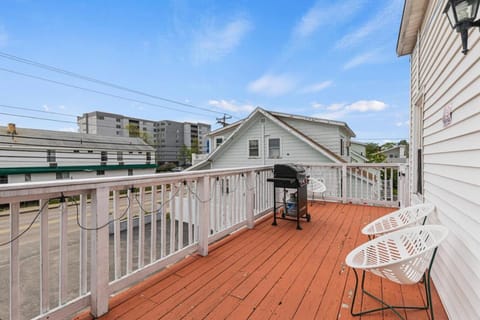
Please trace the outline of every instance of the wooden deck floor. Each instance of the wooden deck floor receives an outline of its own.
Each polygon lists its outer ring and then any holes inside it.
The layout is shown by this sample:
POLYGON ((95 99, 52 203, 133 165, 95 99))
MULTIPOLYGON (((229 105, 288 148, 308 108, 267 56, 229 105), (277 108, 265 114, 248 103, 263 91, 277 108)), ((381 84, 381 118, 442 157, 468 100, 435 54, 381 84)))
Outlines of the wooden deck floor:
MULTIPOLYGON (((271 219, 265 219, 254 228, 229 237, 212 246, 207 257, 193 256, 148 279, 111 300, 111 310, 103 319, 303 319, 360 319, 351 317, 349 310, 354 284, 354 273, 344 265, 345 257, 353 248, 367 240, 360 232, 361 227, 370 221, 393 210, 386 208, 330 203, 323 205, 316 203, 308 208, 313 217, 310 223, 302 222, 303 231, 296 230, 294 222, 281 220, 277 227, 271 226, 271 219)), ((396 304, 423 303, 424 292, 421 286, 400 286, 367 274, 368 284, 367 289, 396 304)), ((436 319, 448 319, 435 289, 433 299, 436 319)), ((390 310, 363 317, 361 319, 398 319, 390 310)), ((407 319, 430 319, 426 311, 409 311, 404 314, 407 319)), ((379 306, 366 297, 362 304, 366 308, 379 306)))

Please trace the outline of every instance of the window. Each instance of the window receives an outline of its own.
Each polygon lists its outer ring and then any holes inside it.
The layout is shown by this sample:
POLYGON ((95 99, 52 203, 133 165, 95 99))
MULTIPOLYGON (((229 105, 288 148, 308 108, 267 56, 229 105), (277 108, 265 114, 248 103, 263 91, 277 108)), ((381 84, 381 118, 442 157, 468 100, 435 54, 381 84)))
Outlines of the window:
POLYGON ((146 152, 146 159, 147 161, 151 161, 151 152, 146 152))
POLYGON ((340 155, 343 156, 344 154, 344 140, 342 137, 340 140, 340 155))
POLYGON ((133 176, 133 169, 128 169, 128 176, 133 176))
POLYGON ((256 140, 249 140, 249 157, 259 157, 259 140, 255 139, 256 140))
POLYGON ((96 174, 97 176, 101 176, 105 175, 105 171, 103 170, 97 170, 96 174))
POLYGON ((56 179, 59 180, 69 179, 70 177, 69 172, 56 172, 56 179))
POLYGON ((123 161, 123 152, 121 151, 117 151, 117 161, 123 161))
POLYGON ((120 118, 116 118, 116 122, 121 122, 121 119, 120 118))
POLYGON ((7 184, 8 182, 8 175, 0 175, 0 184, 7 184))
POLYGON ((269 157, 269 158, 273 159, 277 159, 280 158, 280 139, 278 138, 270 138, 269 140, 268 138, 269 157))
POLYGON ((118 129, 121 129, 121 125, 116 125, 117 130, 118 129))
POLYGON ((87 152, 89 153, 93 153, 93 150, 88 150, 87 152))
POLYGON ((101 161, 104 162, 108 161, 108 155, 106 151, 101 151, 101 161))
POLYGON ((80 153, 80 150, 75 149, 74 151, 73 149, 73 153, 80 153))
POLYGON ((54 150, 47 150, 47 162, 56 162, 56 151, 54 150))
POLYGON ((25 182, 31 182, 31 174, 30 173, 26 173, 25 176, 25 182))
POLYGON ((222 136, 220 137, 216 137, 215 140, 215 146, 216 148, 220 146, 223 142, 224 141, 224 137, 222 136))
POLYGON ((98 120, 104 120, 104 116, 98 116, 98 120))

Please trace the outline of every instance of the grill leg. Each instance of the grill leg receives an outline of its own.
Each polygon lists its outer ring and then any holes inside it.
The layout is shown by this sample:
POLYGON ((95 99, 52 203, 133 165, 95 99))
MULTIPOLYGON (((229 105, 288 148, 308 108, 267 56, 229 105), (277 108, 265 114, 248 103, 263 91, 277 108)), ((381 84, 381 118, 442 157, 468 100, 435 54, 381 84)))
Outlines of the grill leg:
POLYGON ((276 189, 274 185, 273 190, 273 205, 274 203, 273 211, 274 219, 272 224, 273 226, 277 226, 276 215, 276 189))

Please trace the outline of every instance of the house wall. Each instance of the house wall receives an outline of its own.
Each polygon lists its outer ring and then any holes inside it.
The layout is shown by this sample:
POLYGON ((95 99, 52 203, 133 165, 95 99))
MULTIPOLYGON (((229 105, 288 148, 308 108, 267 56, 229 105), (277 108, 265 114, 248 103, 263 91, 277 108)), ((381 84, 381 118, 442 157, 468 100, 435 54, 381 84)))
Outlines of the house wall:
POLYGON ((262 115, 258 114, 252 120, 249 125, 244 126, 237 139, 226 145, 221 154, 216 157, 211 167, 213 168, 241 167, 259 165, 271 165, 275 163, 279 163, 298 162, 302 163, 315 162, 332 162, 332 161, 312 148, 308 145, 262 115), (281 154, 279 159, 268 159, 268 138, 280 138, 280 150, 281 154), (259 139, 259 157, 253 158, 249 158, 248 141, 251 139, 259 139), (260 121, 264 119, 265 122, 260 121))
POLYGON ((238 127, 239 126, 234 126, 234 127, 222 130, 222 131, 217 133, 211 134, 208 136, 210 148, 210 153, 214 151, 217 147, 215 143, 215 139, 218 137, 223 137, 223 141, 224 141, 230 137, 233 133, 238 127))
POLYGON ((450 28, 446 17, 442 12, 447 1, 430 1, 411 59, 411 122, 413 126, 410 151, 412 201, 416 203, 426 201, 436 204, 436 214, 427 222, 444 224, 451 232, 439 249, 433 270, 434 281, 450 319, 477 319, 480 312, 480 252, 480 115, 480 43, 480 34, 478 28, 472 28, 469 33, 469 51, 467 55, 461 54, 461 40, 459 34, 450 28), (416 170, 417 164, 416 149, 423 146, 423 195, 415 194, 416 186, 416 170), (442 119, 447 106, 451 107, 452 122, 446 126, 442 119))
MULTIPOLYGON (((338 155, 340 155, 340 135, 342 135, 346 141, 350 139, 349 138, 344 130, 340 130, 340 127, 335 125, 331 125, 315 122, 291 118, 283 118, 282 116, 281 120, 308 136, 313 140, 327 148, 338 155)), ((348 161, 348 157, 346 157, 346 152, 344 152, 344 159, 348 161)))

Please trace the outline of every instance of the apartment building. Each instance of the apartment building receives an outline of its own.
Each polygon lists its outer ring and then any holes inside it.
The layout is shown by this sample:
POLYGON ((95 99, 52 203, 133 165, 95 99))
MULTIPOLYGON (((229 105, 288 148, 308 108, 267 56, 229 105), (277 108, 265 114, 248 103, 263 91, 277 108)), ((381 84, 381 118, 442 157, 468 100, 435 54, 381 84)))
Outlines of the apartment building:
POLYGON ((208 146, 205 136, 211 129, 211 125, 202 123, 180 122, 165 120, 154 121, 152 120, 129 117, 117 114, 95 111, 77 117, 77 121, 80 133, 96 134, 106 136, 131 137, 140 137, 150 145, 155 148, 157 163, 161 164, 171 162, 183 165, 184 164, 180 154, 183 147, 191 148, 198 143, 198 153, 208 153, 208 146))

